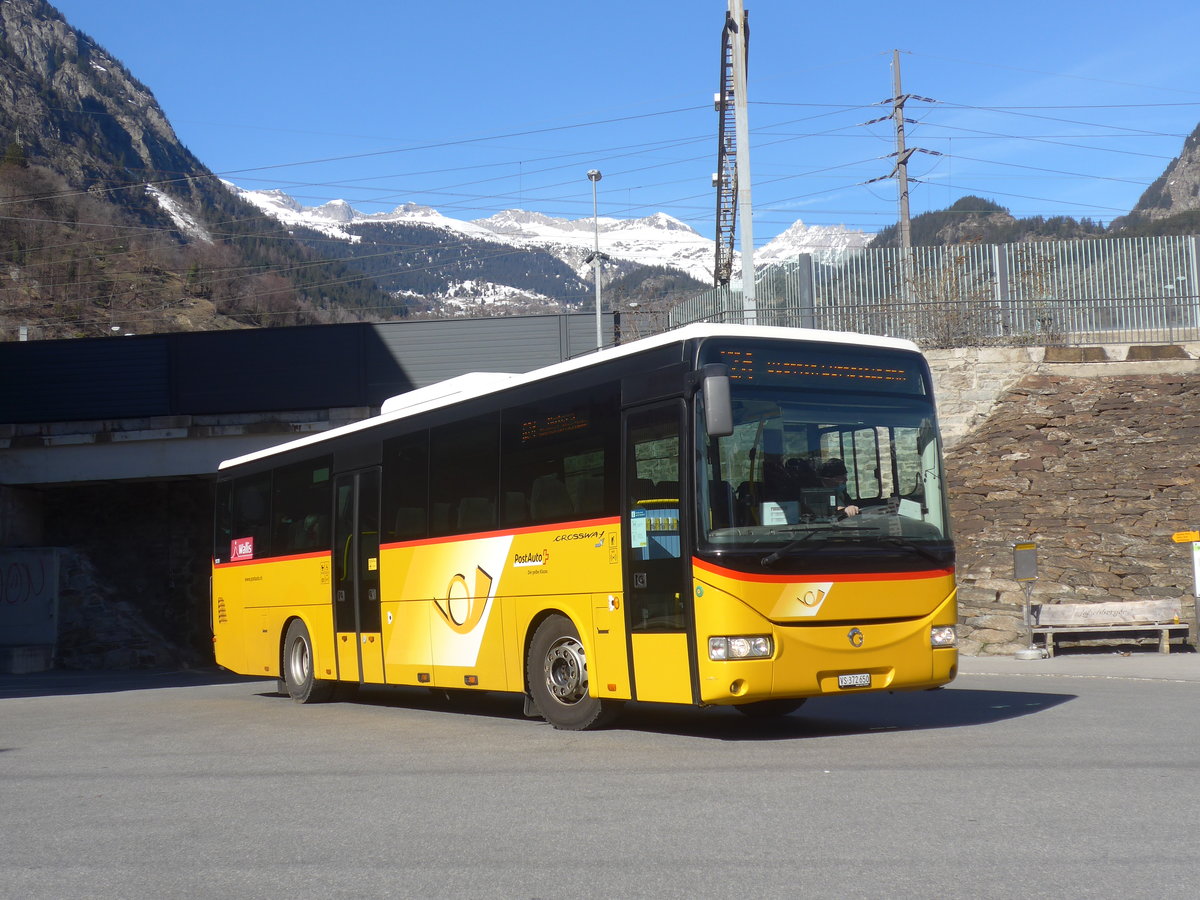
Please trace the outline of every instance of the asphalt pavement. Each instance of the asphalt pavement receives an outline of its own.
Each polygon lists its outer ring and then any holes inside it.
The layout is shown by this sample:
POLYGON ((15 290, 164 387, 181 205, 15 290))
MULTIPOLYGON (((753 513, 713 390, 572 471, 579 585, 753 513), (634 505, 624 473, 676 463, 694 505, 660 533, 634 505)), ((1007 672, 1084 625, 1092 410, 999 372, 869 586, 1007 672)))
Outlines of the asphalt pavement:
POLYGON ((1200 682, 1200 654, 1189 650, 1167 654, 1146 650, 1127 652, 1073 652, 1042 659, 1024 660, 1008 656, 960 656, 960 673, 964 675, 1028 675, 1050 677, 1076 677, 1142 679, 1179 682, 1200 682))
POLYGON ((1159 900, 1197 896, 1199 809, 1194 786, 1200 773, 1200 653, 1065 653, 1050 661, 964 656, 959 678, 945 690, 824 697, 779 720, 752 721, 730 710, 632 704, 610 729, 587 733, 559 732, 522 716, 519 696, 448 697, 417 689, 373 689, 347 702, 300 706, 277 694, 273 680, 237 678, 215 669, 166 672, 49 672, 0 678, 0 900, 253 900, 277 896, 360 898, 683 898, 745 896, 841 900, 933 896, 970 900, 1081 897, 1159 900))

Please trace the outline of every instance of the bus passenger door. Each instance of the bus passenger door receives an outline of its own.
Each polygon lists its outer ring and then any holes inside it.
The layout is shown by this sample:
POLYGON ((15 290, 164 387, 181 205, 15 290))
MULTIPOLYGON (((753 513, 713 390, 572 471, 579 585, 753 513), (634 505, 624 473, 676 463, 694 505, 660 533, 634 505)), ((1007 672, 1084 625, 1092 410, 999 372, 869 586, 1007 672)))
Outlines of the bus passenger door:
POLYGON ((680 537, 687 532, 681 526, 687 511, 681 437, 685 405, 678 400, 627 411, 624 418, 625 454, 624 540, 626 560, 624 594, 633 674, 635 699, 644 701, 692 703, 693 697, 688 631, 690 619, 690 581, 686 549, 680 537))
POLYGON ((380 558, 380 468, 373 468, 338 475, 335 482, 334 563, 333 589, 334 617, 340 678, 368 683, 384 682, 381 633, 380 580, 379 564, 380 558))

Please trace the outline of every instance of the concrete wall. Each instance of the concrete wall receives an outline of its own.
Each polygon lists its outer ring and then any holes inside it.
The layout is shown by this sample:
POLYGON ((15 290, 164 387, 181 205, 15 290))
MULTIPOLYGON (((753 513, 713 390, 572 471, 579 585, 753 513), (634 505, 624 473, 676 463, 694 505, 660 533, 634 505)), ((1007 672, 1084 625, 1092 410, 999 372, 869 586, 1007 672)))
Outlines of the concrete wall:
POLYGON ((41 496, 37 492, 4 486, 0 483, 0 548, 40 546, 43 542, 43 522, 41 496))
POLYGON ((0 549, 0 645, 54 645, 57 641, 58 625, 59 577, 59 553, 55 548, 0 549))

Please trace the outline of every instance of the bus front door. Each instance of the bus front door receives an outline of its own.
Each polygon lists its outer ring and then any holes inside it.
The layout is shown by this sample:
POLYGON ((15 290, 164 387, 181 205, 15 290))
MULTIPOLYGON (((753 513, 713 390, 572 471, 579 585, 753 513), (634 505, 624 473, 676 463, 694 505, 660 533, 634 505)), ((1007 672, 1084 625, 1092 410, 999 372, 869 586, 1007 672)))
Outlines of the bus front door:
POLYGON ((335 482, 334 565, 333 591, 334 617, 340 679, 369 683, 384 682, 381 633, 380 578, 380 469, 375 467, 338 475, 335 482))
POLYGON ((636 699, 644 701, 690 703, 694 698, 688 631, 690 616, 690 583, 681 536, 687 532, 680 526, 687 510, 681 495, 683 464, 681 438, 685 406, 678 400, 627 411, 624 421, 626 475, 624 511, 625 557, 625 603, 636 699))

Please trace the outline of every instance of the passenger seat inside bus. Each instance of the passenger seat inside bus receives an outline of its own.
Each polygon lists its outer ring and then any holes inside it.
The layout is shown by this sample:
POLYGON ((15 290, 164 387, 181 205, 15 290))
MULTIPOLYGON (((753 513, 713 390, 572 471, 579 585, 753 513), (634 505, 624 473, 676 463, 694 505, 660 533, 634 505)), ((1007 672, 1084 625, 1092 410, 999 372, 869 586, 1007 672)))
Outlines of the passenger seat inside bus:
POLYGON ((576 478, 579 492, 577 503, 578 512, 582 515, 600 515, 605 512, 604 481, 603 476, 593 475, 576 478))
POLYGON ((425 537, 425 510, 419 507, 399 507, 396 512, 394 533, 396 538, 401 540, 425 537))
POLYGON ((483 497, 464 497, 460 502, 458 510, 457 522, 458 532, 472 532, 490 530, 496 528, 495 505, 491 499, 483 497))
POLYGON ((556 475, 542 475, 533 481, 530 504, 532 517, 535 522, 544 522, 569 518, 574 512, 569 494, 563 481, 556 475))
POLYGON ((529 524, 529 503, 524 493, 520 491, 506 491, 504 497, 502 526, 517 526, 529 524))

